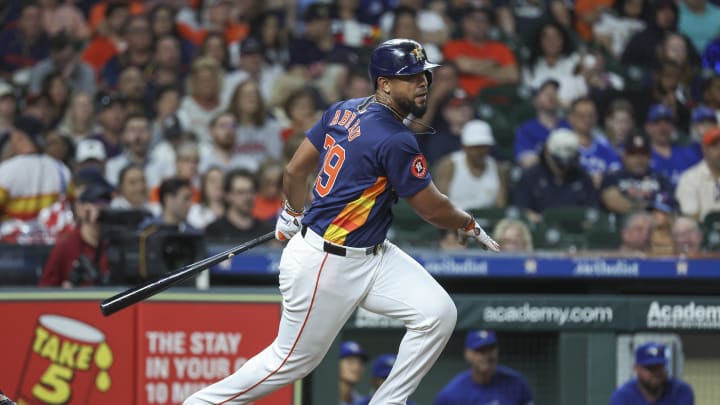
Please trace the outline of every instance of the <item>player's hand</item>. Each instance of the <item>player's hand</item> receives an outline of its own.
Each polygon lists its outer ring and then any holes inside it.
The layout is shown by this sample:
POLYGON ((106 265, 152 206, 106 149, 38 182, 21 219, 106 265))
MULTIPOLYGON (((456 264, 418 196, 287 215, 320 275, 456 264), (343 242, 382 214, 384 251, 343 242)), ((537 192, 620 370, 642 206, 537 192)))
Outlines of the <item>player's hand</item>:
POLYGON ((491 250, 495 252, 499 252, 500 248, 499 244, 486 233, 484 229, 480 226, 474 218, 472 218, 469 224, 465 227, 459 229, 459 242, 464 245, 468 239, 473 238, 479 242, 484 250, 491 250))
POLYGON ((281 211, 276 223, 275 232, 275 239, 282 241, 286 241, 292 238, 295 234, 299 232, 301 228, 301 222, 303 217, 303 213, 299 213, 285 207, 281 211))

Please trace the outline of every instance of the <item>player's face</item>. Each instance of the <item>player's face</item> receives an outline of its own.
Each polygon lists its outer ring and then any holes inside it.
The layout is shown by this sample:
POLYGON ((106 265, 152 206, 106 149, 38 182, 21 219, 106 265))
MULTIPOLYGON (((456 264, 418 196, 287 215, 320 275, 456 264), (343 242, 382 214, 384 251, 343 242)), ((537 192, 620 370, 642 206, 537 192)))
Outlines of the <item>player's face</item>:
POLYGON ((365 363, 362 358, 353 356, 351 357, 345 357, 339 360, 339 377, 341 381, 351 384, 355 384, 359 382, 363 375, 365 368, 365 363))
POLYGON ((498 361, 498 348, 495 344, 490 346, 486 346, 475 350, 466 349, 465 353, 465 357, 471 367, 473 374, 487 378, 493 377, 498 361))
POLYGON ((414 75, 400 76, 393 77, 390 81, 391 89, 390 96, 392 97, 395 104, 400 109, 402 113, 411 113, 416 117, 422 117, 427 109, 428 83, 427 78, 423 71, 414 75))
POLYGON ((660 394, 667 379, 667 372, 664 365, 660 364, 661 365, 643 366, 635 366, 636 376, 637 374, 638 383, 643 389, 654 395, 660 394))

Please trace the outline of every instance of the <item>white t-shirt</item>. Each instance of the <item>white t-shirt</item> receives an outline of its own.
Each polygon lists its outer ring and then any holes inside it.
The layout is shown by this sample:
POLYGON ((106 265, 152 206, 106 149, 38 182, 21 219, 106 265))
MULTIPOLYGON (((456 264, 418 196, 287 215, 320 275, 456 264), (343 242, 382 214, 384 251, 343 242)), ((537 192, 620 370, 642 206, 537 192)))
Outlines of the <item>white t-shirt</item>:
POLYGON ((486 166, 482 175, 477 177, 472 174, 468 166, 465 152, 461 150, 451 153, 450 158, 454 165, 453 175, 448 188, 448 196, 451 201, 463 210, 477 209, 490 207, 495 205, 500 189, 500 178, 495 160, 491 157, 486 157, 486 166))

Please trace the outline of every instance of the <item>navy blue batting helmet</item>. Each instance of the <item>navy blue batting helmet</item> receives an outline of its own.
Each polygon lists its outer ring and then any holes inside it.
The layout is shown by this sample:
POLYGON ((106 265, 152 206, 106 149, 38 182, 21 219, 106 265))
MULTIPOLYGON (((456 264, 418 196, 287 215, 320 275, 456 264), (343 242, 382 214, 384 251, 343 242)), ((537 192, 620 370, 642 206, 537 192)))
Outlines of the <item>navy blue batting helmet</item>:
POLYGON ((428 61, 423 46, 415 40, 407 39, 391 39, 380 44, 373 50, 370 58, 369 71, 372 82, 377 87, 377 77, 387 77, 413 75, 424 71, 428 80, 428 86, 432 81, 432 76, 430 69, 441 66, 428 61))

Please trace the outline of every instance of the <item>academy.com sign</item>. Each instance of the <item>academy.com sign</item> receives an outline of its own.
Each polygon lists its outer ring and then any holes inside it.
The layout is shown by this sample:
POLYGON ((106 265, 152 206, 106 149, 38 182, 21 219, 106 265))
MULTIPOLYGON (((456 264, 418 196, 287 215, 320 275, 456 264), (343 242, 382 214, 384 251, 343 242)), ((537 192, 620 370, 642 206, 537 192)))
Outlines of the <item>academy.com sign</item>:
POLYGON ((647 314, 647 327, 652 328, 704 329, 720 329, 720 305, 703 305, 697 304, 693 301, 686 304, 661 305, 658 301, 653 301, 650 305, 647 314))
POLYGON ((613 308, 606 306, 580 306, 534 305, 527 302, 521 305, 495 306, 486 306, 483 311, 483 321, 491 323, 499 323, 503 324, 512 323, 551 324, 562 326, 572 324, 578 325, 599 324, 609 324, 613 322, 613 308))

